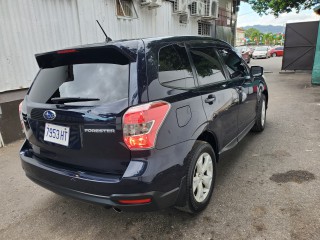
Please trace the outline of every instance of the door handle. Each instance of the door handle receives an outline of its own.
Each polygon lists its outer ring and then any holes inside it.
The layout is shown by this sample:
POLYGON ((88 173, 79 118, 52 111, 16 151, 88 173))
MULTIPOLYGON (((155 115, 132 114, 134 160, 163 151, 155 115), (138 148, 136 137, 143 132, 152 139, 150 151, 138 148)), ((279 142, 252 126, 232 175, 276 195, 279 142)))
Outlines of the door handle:
POLYGON ((210 94, 205 100, 205 103, 212 104, 216 99, 214 95, 210 94))

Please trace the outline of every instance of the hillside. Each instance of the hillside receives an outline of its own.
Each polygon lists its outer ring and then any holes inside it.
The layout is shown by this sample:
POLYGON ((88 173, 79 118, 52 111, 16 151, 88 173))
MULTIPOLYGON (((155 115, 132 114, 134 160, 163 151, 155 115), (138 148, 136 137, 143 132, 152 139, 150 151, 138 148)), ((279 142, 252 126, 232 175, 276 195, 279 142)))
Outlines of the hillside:
POLYGON ((252 25, 254 26, 249 26, 241 27, 246 30, 250 28, 255 28, 259 30, 260 32, 265 33, 270 33, 268 32, 275 33, 280 33, 284 32, 285 28, 286 27, 281 26, 267 25, 252 25))

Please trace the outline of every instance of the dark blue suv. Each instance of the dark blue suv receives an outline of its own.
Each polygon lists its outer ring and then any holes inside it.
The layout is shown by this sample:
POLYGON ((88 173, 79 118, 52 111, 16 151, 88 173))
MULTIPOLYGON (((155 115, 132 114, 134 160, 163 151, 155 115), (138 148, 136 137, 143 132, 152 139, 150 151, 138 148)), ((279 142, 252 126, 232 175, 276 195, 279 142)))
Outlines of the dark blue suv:
POLYGON ((193 213, 203 210, 209 203, 213 190, 216 174, 216 165, 221 153, 232 148, 251 130, 258 132, 264 131, 268 98, 268 90, 263 75, 263 68, 255 66, 250 68, 228 43, 207 37, 184 36, 115 41, 99 44, 89 45, 35 55, 40 70, 20 107, 20 115, 26 138, 20 153, 23 168, 28 178, 40 185, 56 193, 122 210, 132 210, 145 211, 166 208, 172 206, 193 213))

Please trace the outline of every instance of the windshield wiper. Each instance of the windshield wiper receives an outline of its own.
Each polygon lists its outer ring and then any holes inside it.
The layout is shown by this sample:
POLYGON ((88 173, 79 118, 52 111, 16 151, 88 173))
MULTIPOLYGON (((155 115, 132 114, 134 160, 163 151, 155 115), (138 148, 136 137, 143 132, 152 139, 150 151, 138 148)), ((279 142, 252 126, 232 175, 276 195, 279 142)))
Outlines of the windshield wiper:
POLYGON ((98 101, 101 99, 97 98, 88 98, 72 97, 60 97, 62 98, 57 97, 55 98, 51 98, 50 101, 55 104, 63 103, 80 102, 94 101, 98 101))

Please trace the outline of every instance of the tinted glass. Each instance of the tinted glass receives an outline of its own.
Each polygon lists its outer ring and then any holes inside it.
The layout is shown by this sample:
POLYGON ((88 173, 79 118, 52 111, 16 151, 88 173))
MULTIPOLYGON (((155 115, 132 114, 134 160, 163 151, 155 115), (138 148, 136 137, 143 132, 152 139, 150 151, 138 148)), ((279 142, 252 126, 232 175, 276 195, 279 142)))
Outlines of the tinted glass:
POLYGON ((207 85, 223 81, 225 80, 225 77, 222 70, 222 67, 215 52, 213 48, 199 48, 193 49, 191 50, 191 54, 197 73, 198 81, 200 86, 207 85))
POLYGON ((242 59, 235 53, 233 51, 226 49, 221 49, 218 51, 226 66, 231 78, 243 77, 249 75, 245 66, 243 63, 242 59))
POLYGON ((92 63, 90 64, 76 64, 57 67, 54 68, 42 69, 35 80, 29 93, 29 100, 40 103, 51 103, 50 99, 53 98, 77 97, 84 98, 99 98, 101 101, 74 103, 68 103, 72 105, 95 105, 101 103, 113 102, 128 97, 129 68, 129 64, 125 65, 98 63, 92 63))
POLYGON ((276 50, 283 50, 283 47, 277 47, 276 50))
POLYGON ((180 46, 175 44, 161 48, 159 52, 159 80, 161 84, 167 87, 178 88, 185 89, 194 88, 195 86, 194 80, 191 67, 186 50, 184 46, 180 46))

